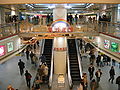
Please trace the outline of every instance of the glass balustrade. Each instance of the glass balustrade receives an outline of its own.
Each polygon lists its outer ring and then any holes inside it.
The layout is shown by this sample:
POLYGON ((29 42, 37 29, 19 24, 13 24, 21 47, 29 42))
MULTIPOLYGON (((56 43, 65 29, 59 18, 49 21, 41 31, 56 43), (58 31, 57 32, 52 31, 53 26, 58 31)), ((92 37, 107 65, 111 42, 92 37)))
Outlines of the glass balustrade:
POLYGON ((16 23, 12 23, 0 24, 0 39, 13 35, 18 33, 19 31, 19 23, 17 21, 16 23))
MULTIPOLYGON (((97 34, 102 33, 106 34, 116 37, 118 37, 119 39, 120 35, 120 23, 116 23, 101 21, 100 22, 96 21, 94 22, 79 22, 76 26, 76 24, 71 25, 72 29, 73 27, 73 33, 72 31, 73 35, 75 33, 79 33, 77 34, 82 33, 86 34, 90 35, 89 34, 93 35, 94 34, 99 35, 97 34)), ((2 38, 12 35, 20 33, 25 33, 34 32, 38 33, 36 32, 43 33, 49 33, 49 27, 51 26, 43 25, 34 25, 26 21, 22 21, 22 22, 2 24, 0 26, 0 38, 2 38)))

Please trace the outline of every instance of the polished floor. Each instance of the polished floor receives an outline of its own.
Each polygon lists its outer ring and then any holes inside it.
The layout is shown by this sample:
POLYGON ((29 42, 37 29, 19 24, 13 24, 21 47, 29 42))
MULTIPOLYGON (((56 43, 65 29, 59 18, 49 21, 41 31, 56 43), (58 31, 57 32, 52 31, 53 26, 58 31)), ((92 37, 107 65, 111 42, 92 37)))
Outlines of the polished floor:
MULTIPOLYGON (((96 71, 97 70, 100 68, 101 69, 103 74, 102 75, 99 85, 100 86, 96 89, 99 90, 118 90, 117 85, 116 83, 115 85, 116 81, 116 76, 117 78, 120 74, 119 64, 116 62, 116 65, 114 66, 115 70, 115 78, 113 82, 113 84, 107 80, 109 80, 109 71, 111 67, 111 66, 97 67, 96 63, 94 63, 95 69, 94 74, 96 71)), ((84 72, 87 73, 88 83, 88 90, 90 90, 90 82, 88 68, 90 63, 89 62, 89 58, 85 57, 81 58, 83 59, 81 63, 82 65, 82 66, 83 74, 84 72)), ((95 73, 93 78, 96 79, 95 75, 95 73)), ((111 64, 112 66, 112 61, 111 64)))
MULTIPOLYGON (((0 90, 6 90, 7 87, 10 83, 15 89, 22 90, 29 90, 29 89, 26 85, 26 83, 24 75, 21 76, 19 72, 19 69, 17 63, 18 65, 18 60, 21 59, 25 62, 25 70, 28 70, 32 75, 32 80, 31 82, 32 84, 36 74, 36 69, 34 65, 31 64, 30 60, 27 60, 25 56, 15 56, 13 57, 12 57, 8 60, 5 62, 1 64, 0 65, 0 90)), ((109 81, 108 83, 109 75, 109 71, 111 66, 103 66, 105 67, 101 67, 102 72, 103 72, 100 83, 99 88, 96 90, 118 90, 117 88, 117 84, 116 86, 115 81, 114 79, 114 83, 112 85, 109 81)), ((90 90, 90 86, 89 85, 90 83, 88 70, 89 62, 89 58, 87 57, 83 57, 81 62, 82 66, 83 73, 84 72, 86 72, 88 76, 88 90, 90 90)), ((53 85, 52 90, 69 90, 68 86, 65 86, 65 88, 58 88, 57 82, 56 78, 54 78, 53 81, 53 85)), ((115 69, 115 74, 116 72, 115 78, 116 79, 117 76, 120 75, 120 71, 119 71, 120 69, 118 68, 118 64, 116 64, 115 69)), ((41 90, 48 90, 48 88, 46 85, 45 87, 41 87, 41 90)), ((39 57, 39 53, 40 49, 37 49, 37 53, 36 51, 38 57, 39 57)), ((77 90, 77 87, 79 86, 75 86, 74 85, 73 90, 77 90)), ((96 64, 94 64, 95 68, 95 71, 100 67, 96 67, 96 64)), ((68 83, 66 80, 66 83, 64 84, 67 85, 69 84, 65 84, 68 83)), ((57 76, 53 76, 55 77, 57 76)), ((94 77, 95 79, 95 76, 94 77)))

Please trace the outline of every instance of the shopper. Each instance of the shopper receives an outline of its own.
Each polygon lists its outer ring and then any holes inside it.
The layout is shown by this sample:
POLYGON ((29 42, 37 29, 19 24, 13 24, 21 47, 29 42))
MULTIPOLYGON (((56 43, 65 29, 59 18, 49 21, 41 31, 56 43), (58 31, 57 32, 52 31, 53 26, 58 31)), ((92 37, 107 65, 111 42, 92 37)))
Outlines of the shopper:
POLYGON ((40 90, 40 86, 41 80, 40 81, 38 77, 36 77, 34 84, 35 90, 40 90))
POLYGON ((100 79, 102 74, 101 69, 98 69, 98 72, 97 70, 95 74, 97 82, 97 88, 99 85, 100 79))
POLYGON ((7 90, 16 90, 11 86, 13 85, 8 85, 7 90))
POLYGON ((96 90, 97 88, 97 83, 94 78, 90 83, 91 90, 96 90))
POLYGON ((31 60, 31 64, 34 64, 33 59, 34 54, 31 50, 30 56, 31 60))
POLYGON ((45 83, 47 83, 48 79, 48 67, 46 63, 45 64, 44 70, 43 73, 44 71, 45 83))
POLYGON ((40 57, 42 64, 45 63, 46 59, 45 55, 43 53, 40 57))
POLYGON ((119 75, 116 79, 116 84, 118 84, 118 90, 120 90, 120 77, 119 75))
POLYGON ((27 48, 26 53, 26 57, 28 61, 29 59, 29 50, 27 48))
POLYGON ((27 69, 25 75, 27 85, 30 89, 31 84, 31 80, 32 76, 28 71, 27 69))
POLYGON ((109 72, 110 76, 109 81, 109 83, 111 79, 111 83, 113 83, 115 72, 114 67, 112 66, 109 72))
POLYGON ((38 64, 38 58, 34 53, 33 60, 33 61, 35 65, 36 68, 38 66, 37 62, 38 64))
POLYGON ((94 74, 94 70, 95 70, 93 65, 91 63, 88 69, 90 78, 90 81, 92 79, 94 74))
POLYGON ((112 60, 112 65, 115 66, 116 64, 115 60, 113 58, 112 60))
POLYGON ((23 61, 22 62, 20 58, 18 64, 20 71, 21 76, 24 72, 25 64, 23 61))

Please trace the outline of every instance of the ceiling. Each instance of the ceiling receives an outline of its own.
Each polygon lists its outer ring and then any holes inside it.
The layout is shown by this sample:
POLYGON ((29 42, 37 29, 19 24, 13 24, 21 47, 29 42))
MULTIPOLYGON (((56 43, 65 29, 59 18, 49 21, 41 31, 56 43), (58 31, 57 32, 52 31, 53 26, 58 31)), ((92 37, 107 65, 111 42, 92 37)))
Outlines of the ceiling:
MULTIPOLYGON (((58 4, 18 4, 14 5, 0 5, 0 7, 6 8, 6 9, 9 13, 11 10, 15 10, 19 12, 25 12, 39 14, 45 14, 52 13, 54 8, 55 8, 56 5, 60 5, 58 4)), ((93 4, 87 3, 80 3, 78 4, 62 4, 67 10, 68 13, 74 13, 72 14, 79 13, 84 13, 97 12, 101 12, 101 10, 108 10, 108 8, 117 7, 117 4, 95 4, 91 3, 93 4), (106 9, 103 8, 106 7, 106 9)))
POLYGON ((44 3, 49 4, 47 3, 51 4, 55 3, 53 4, 58 3, 56 4, 60 3, 58 4, 69 3, 95 3, 99 4, 99 3, 103 4, 104 3, 109 4, 107 3, 112 4, 120 4, 120 0, 0 0, 0 4, 36 4, 37 3, 46 4, 44 3))

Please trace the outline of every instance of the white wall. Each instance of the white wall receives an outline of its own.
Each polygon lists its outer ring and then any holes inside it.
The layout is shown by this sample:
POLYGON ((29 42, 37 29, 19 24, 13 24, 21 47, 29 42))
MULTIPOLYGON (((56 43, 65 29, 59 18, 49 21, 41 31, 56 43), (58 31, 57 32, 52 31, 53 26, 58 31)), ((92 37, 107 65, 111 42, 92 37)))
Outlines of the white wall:
POLYGON ((17 50, 21 47, 21 41, 19 37, 17 36, 19 35, 16 35, 2 40, 0 40, 0 45, 5 45, 5 55, 1 56, 0 55, 0 59, 10 54, 11 53, 12 53, 17 50), (8 42, 13 42, 13 50, 9 52, 8 53, 7 47, 7 43, 10 43, 8 42))
MULTIPOLYGON (((116 52, 112 52, 110 48, 111 48, 111 47, 108 49, 104 48, 104 40, 109 40, 111 45, 111 42, 115 42, 119 44, 118 47, 119 45, 119 51, 120 49, 120 40, 106 35, 102 34, 100 34, 100 37, 96 37, 95 42, 97 42, 99 48, 100 48, 114 55, 115 56, 120 58, 120 54, 116 52)), ((120 62, 120 60, 119 59, 112 56, 109 56, 112 58, 120 62)), ((109 54, 108 53, 108 55, 109 55, 109 54)))

